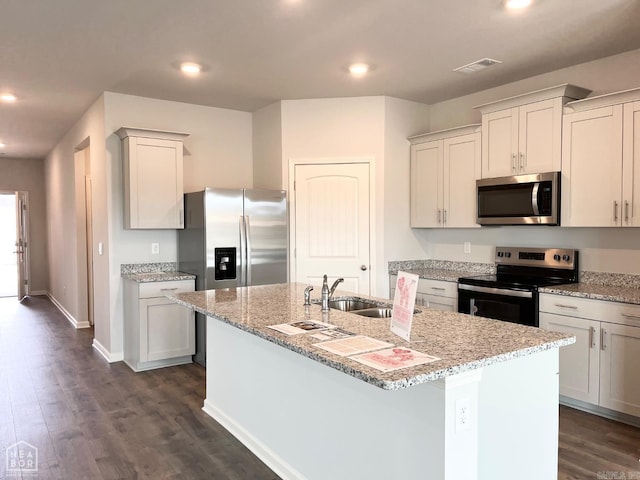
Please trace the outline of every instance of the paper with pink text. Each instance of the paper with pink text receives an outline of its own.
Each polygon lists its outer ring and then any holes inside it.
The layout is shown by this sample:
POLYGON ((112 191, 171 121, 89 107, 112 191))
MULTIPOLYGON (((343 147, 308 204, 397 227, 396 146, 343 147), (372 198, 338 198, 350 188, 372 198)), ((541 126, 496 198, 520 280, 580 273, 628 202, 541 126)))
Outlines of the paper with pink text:
POLYGON ((398 273, 393 305, 393 309, 391 323, 391 331, 405 340, 410 341, 411 328, 419 277, 417 275, 399 271, 398 273))

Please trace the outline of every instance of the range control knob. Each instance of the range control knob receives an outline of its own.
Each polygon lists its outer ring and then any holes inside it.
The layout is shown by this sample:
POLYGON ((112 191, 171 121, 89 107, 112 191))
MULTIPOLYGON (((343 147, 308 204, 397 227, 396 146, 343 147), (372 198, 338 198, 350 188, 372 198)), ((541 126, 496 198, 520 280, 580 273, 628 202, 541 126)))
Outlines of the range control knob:
POLYGON ((512 257, 511 256, 511 252, 505 252, 505 256, 508 258, 512 257))
POLYGON ((559 261, 561 260, 561 256, 558 254, 554 254, 553 258, 555 261, 559 261))
POLYGON ((498 251, 497 254, 498 257, 502 257, 504 256, 504 252, 500 251, 498 251))
POLYGON ((562 256, 562 260, 566 261, 566 262, 570 261, 570 256, 566 254, 562 256))

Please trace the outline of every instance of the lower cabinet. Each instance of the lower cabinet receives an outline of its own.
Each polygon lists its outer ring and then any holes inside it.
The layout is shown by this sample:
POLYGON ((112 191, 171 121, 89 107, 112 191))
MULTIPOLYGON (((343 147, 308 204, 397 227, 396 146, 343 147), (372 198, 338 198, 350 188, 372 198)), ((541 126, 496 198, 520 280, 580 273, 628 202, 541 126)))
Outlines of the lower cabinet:
MULTIPOLYGON (((419 278, 416 297, 416 307, 422 306, 432 308, 437 310, 452 311, 457 311, 457 282, 426 279, 419 278)), ((390 275, 390 299, 394 298, 397 275, 390 275)))
POLYGON ((640 417, 640 384, 638 380, 637 367, 640 363, 640 306, 604 301, 570 297, 550 294, 540 294, 540 325, 543 329, 568 333, 576 336, 576 343, 560 349, 560 394, 570 398, 627 414, 640 417))
POLYGON ((124 301, 125 305, 124 355, 125 362, 135 371, 140 371, 180 364, 191 363, 195 348, 195 316, 193 311, 166 298, 166 294, 194 291, 194 280, 167 281, 142 283, 126 280, 124 301))

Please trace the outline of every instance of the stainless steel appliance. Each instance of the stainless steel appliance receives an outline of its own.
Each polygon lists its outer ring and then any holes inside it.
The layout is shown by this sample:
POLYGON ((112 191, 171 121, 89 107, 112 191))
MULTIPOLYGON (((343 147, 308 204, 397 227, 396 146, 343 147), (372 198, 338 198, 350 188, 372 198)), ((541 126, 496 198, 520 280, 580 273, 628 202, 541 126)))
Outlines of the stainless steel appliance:
POLYGON ((549 172, 535 175, 522 175, 476 180, 477 198, 477 223, 484 225, 516 225, 529 224, 560 225, 560 172, 549 172))
POLYGON ((538 248, 496 247, 496 274, 459 278, 458 283, 458 311, 464 313, 532 326, 539 327, 538 309, 539 305, 538 288, 545 286, 578 282, 578 264, 579 252, 575 250, 550 248, 538 248))
MULTIPOLYGON (((185 194, 185 228, 178 231, 178 267, 180 271, 196 274, 196 290, 204 290, 287 282, 287 217, 286 192, 279 190, 220 189, 208 188, 202 191, 185 194)), ((193 360, 206 366, 206 319, 202 314, 196 314, 196 353, 193 360)))

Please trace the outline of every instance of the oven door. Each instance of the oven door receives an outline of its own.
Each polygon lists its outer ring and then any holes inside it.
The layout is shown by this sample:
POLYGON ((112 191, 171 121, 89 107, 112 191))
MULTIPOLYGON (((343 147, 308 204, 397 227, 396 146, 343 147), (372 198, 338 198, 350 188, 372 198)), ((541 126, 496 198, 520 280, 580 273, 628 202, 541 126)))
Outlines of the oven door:
POLYGON ((538 327, 538 316, 537 295, 536 291, 526 290, 497 288, 463 284, 458 284, 458 312, 526 325, 538 327))

